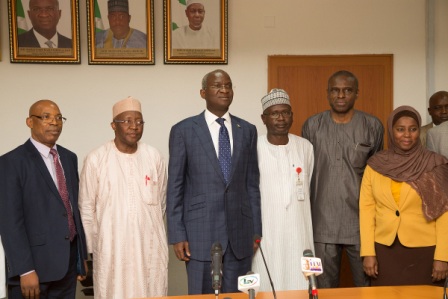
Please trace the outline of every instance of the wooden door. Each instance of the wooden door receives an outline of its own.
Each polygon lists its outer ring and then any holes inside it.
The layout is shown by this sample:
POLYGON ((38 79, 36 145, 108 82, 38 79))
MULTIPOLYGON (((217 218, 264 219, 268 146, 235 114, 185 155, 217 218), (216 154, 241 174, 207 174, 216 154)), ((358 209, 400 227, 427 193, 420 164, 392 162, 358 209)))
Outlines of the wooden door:
MULTIPOLYGON (((329 55, 307 56, 268 56, 268 91, 274 88, 282 88, 289 94, 294 115, 294 122, 290 132, 300 136, 303 123, 309 117, 330 108, 326 94, 328 79, 335 71, 344 70, 352 72, 359 80, 359 95, 355 105, 355 109, 365 111, 378 117, 386 128, 387 119, 393 108, 393 55, 388 54, 384 55, 329 55)), ((342 261, 340 287, 349 287, 353 286, 348 260, 344 252, 342 261)), ((387 144, 387 138, 385 134, 385 148, 387 144)))
POLYGON ((359 95, 354 108, 377 116, 386 127, 387 118, 393 107, 393 57, 390 53, 386 55, 330 55, 308 56, 268 56, 268 91, 274 88, 282 88, 289 94, 292 104, 292 109, 294 113, 294 123, 291 129, 292 133, 300 135, 302 126, 306 119, 315 114, 329 109, 326 93, 328 78, 338 70, 347 70, 355 74, 359 82, 359 95))

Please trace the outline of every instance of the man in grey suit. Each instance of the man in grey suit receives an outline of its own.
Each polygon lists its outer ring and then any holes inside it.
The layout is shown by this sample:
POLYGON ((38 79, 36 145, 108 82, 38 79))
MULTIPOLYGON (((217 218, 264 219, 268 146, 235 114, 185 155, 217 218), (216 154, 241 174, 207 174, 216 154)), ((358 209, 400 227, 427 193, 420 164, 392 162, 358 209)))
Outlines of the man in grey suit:
POLYGON ((235 116, 229 114, 228 110, 233 98, 232 80, 224 70, 214 70, 203 77, 200 94, 206 103, 206 110, 200 114, 183 120, 172 127, 169 140, 169 151, 170 155, 168 174, 167 209, 168 234, 169 242, 173 246, 177 259, 186 262, 188 281, 188 294, 213 293, 212 280, 210 273, 212 244, 217 241, 223 246, 223 264, 222 293, 238 292, 238 276, 245 275, 251 268, 251 261, 256 246, 253 241, 254 235, 262 233, 261 220, 258 160, 257 162, 257 131, 255 126, 235 116))
POLYGON ((427 143, 426 145, 428 149, 444 156, 448 159, 448 122, 444 122, 438 126, 428 130, 427 135, 427 143))
POLYGON ((59 4, 58 0, 30 0, 29 5, 28 15, 32 24, 33 28, 25 33, 18 35, 18 46, 21 47, 44 48, 72 48, 72 40, 69 38, 62 35, 57 32, 57 26, 61 17, 61 11, 59 8, 59 4))
POLYGON ((315 161, 311 185, 311 204, 315 252, 316 257, 321 257, 324 274, 317 276, 318 288, 335 288, 339 286, 339 276, 341 263, 342 249, 346 251, 349 260, 355 286, 368 286, 368 281, 363 269, 362 261, 360 255, 359 198, 360 186, 367 160, 383 147, 383 127, 379 119, 367 113, 353 109, 359 93, 358 80, 355 75, 347 71, 338 71, 328 79, 327 98, 331 109, 315 115, 307 119, 302 128, 302 135, 313 144, 315 161))
POLYGON ((448 91, 439 91, 430 96, 429 103, 428 112, 432 118, 432 122, 426 125, 421 127, 420 132, 420 139, 423 146, 427 146, 427 131, 435 127, 448 120, 448 91))

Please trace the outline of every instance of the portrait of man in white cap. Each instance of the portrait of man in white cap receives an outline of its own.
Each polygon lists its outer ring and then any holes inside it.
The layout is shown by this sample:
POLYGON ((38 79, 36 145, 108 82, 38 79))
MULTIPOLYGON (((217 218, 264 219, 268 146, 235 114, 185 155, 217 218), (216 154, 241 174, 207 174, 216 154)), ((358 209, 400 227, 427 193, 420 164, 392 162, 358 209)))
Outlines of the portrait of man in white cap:
POLYGON ((166 204, 166 165, 162 156, 157 149, 140 141, 145 125, 140 102, 132 96, 118 102, 113 106, 111 127, 114 132, 115 137, 86 156, 80 178, 79 204, 86 235, 88 252, 93 254, 94 295, 96 299, 156 297, 167 296, 168 274, 168 247, 164 219, 166 204))
MULTIPOLYGON (((95 42, 96 48, 114 49, 133 48, 147 48, 147 35, 143 32, 137 29, 130 27, 131 17, 129 10, 129 0, 107 0, 107 17, 110 29, 100 31, 95 34, 95 42)), ((132 1, 133 6, 137 4, 132 1)))
POLYGON ((187 0, 185 7, 185 15, 188 20, 188 24, 181 26, 174 25, 172 33, 172 49, 220 49, 219 36, 219 32, 212 26, 213 20, 219 21, 219 18, 212 18, 211 16, 209 23, 205 22, 206 16, 210 15, 209 10, 211 10, 213 6, 215 6, 220 2, 215 0, 211 1, 207 0, 187 0))

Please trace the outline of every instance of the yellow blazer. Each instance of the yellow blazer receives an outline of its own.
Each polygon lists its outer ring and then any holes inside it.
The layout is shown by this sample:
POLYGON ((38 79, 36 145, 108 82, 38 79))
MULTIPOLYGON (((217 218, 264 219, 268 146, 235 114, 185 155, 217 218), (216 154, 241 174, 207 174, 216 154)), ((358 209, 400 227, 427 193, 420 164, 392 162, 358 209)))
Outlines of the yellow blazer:
POLYGON ((407 247, 423 247, 436 245, 434 260, 448 261, 448 213, 445 213, 434 221, 427 221, 423 214, 421 198, 409 184, 403 183, 401 189, 399 204, 398 206, 394 199, 391 190, 391 179, 386 177, 367 166, 364 173, 361 186, 359 207, 360 217, 361 256, 375 256, 374 242, 389 246, 393 243, 397 234, 401 244, 407 247))

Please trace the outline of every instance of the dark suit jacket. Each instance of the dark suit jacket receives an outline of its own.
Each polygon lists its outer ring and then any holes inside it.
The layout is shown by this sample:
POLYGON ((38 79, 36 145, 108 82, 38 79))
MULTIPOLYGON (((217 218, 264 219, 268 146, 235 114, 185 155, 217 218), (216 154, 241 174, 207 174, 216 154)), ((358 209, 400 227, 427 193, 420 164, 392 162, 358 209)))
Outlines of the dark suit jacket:
MULTIPOLYGON (((21 47, 35 47, 40 48, 40 45, 35 35, 34 34, 33 29, 19 35, 18 36, 18 46, 21 47)), ((58 33, 57 32, 58 38, 58 48, 72 48, 72 40, 58 33)))
POLYGON ((236 256, 239 259, 253 255, 253 236, 262 232, 260 203, 259 180, 259 173, 257 155, 257 132, 255 126, 235 116, 231 116, 233 139, 232 168, 229 182, 226 186, 208 126, 203 112, 202 114, 184 120, 172 127, 169 142, 169 150, 170 154, 167 199, 167 215, 169 243, 173 244, 188 240, 192 259, 204 261, 211 261, 210 253, 212 244, 217 241, 221 242, 224 252, 229 241, 236 256))
MULTIPOLYGON (((40 154, 29 139, 25 144, 0 157, 0 233, 5 251, 7 263, 7 272, 10 284, 17 284, 19 275, 36 269, 40 282, 56 281, 62 279, 68 270, 70 249, 69 231, 65 208, 56 186, 40 154)), ((66 179, 69 194, 77 230, 78 250, 81 260, 87 259, 86 243, 78 206, 78 185, 77 158, 74 153, 58 145, 57 148, 66 179)), ((85 270, 82 262, 81 269, 85 270)))

